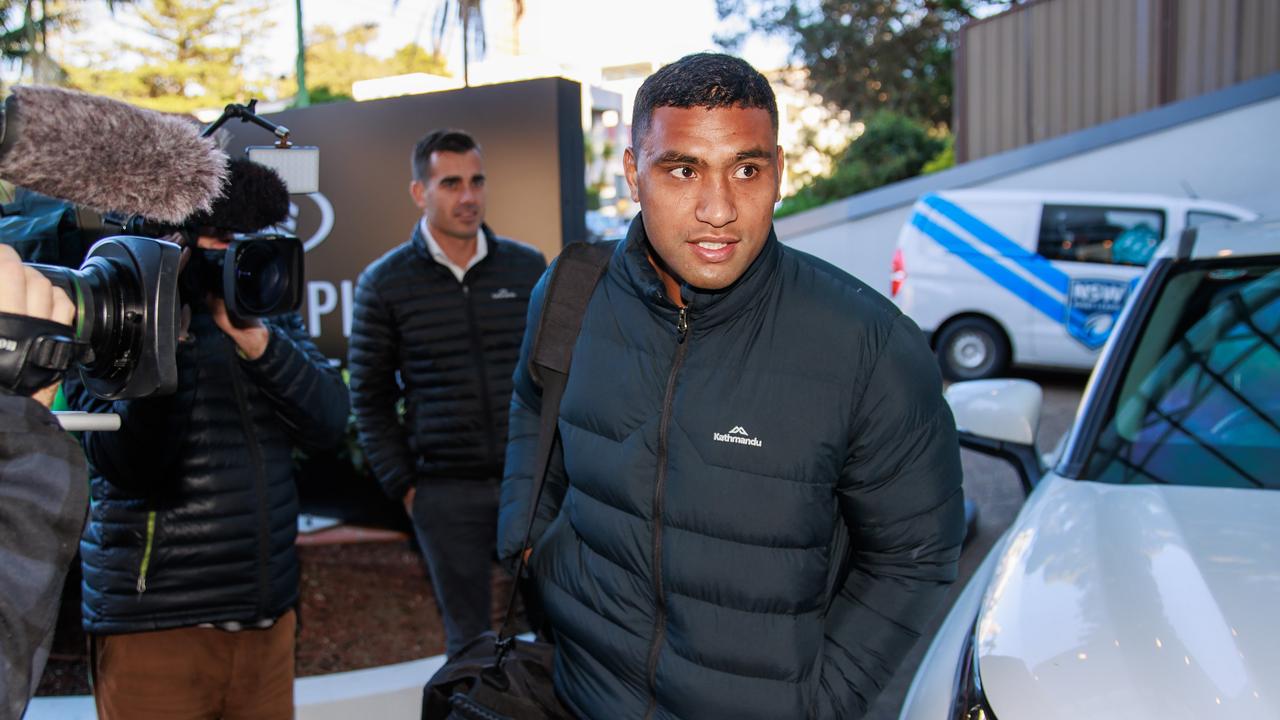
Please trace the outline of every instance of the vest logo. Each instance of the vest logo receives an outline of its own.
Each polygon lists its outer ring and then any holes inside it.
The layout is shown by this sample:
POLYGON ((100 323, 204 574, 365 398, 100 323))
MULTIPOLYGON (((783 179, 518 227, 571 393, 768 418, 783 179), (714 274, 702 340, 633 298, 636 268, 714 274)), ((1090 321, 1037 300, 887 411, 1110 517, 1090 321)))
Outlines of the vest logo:
POLYGON ((515 299, 518 297, 516 293, 507 288, 501 288, 491 294, 491 299, 498 300, 506 300, 515 299))
POLYGON ((8 337, 4 338, 0 338, 0 350, 9 351, 9 352, 16 351, 18 346, 16 341, 8 337))
POLYGON ((723 433, 713 432, 713 440, 718 442, 756 447, 763 447, 763 442, 757 438, 751 436, 743 426, 735 426, 727 433, 723 433))

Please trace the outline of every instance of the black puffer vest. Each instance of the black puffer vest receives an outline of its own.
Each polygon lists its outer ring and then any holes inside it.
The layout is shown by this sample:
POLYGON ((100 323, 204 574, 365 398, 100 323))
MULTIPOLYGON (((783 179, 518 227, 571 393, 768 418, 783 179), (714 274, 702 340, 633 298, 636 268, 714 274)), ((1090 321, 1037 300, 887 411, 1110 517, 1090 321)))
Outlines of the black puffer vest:
POLYGON ((543 256, 532 247, 486 232, 488 254, 458 281, 451 271, 432 258, 418 224, 411 239, 368 266, 357 283, 349 357, 353 405, 359 426, 362 445, 388 495, 398 498, 418 480, 493 480, 502 476, 512 372, 519 352, 530 294, 546 266, 543 256), (397 400, 404 396, 403 426, 396 412, 397 400))

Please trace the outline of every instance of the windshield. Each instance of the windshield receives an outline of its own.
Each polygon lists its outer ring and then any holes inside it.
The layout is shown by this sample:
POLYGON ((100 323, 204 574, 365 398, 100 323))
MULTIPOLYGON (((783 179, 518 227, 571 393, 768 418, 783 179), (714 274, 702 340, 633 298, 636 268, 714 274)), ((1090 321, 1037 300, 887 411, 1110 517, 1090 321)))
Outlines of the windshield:
POLYGON ((1161 291, 1135 349, 1104 428, 1086 466, 1084 477, 1112 483, 1155 483, 1280 489, 1280 265, 1273 257, 1266 262, 1194 264, 1175 271, 1161 291))

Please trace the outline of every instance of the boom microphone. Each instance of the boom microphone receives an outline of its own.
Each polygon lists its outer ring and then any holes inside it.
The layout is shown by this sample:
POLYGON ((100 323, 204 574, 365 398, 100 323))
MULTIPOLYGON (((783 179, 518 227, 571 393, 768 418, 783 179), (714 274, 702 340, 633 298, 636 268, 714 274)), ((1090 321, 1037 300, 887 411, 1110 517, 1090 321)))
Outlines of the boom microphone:
POLYGON ((208 211, 222 190, 226 172, 226 157, 210 139, 201 138, 193 123, 102 97, 58 88, 34 86, 14 86, 0 113, 0 177, 37 192, 101 211, 119 211, 177 224, 195 212, 208 211))

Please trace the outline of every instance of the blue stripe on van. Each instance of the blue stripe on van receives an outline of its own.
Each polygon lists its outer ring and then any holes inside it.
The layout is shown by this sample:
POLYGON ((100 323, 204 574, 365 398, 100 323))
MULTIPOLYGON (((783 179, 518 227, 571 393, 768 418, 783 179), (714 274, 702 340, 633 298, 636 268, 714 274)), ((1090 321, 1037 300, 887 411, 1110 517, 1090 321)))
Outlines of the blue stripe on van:
POLYGON ((1006 236, 955 204, 936 194, 928 194, 922 198, 922 202, 949 219, 1000 254, 1007 257, 1052 288, 1064 294, 1068 293, 1070 280, 1069 276, 1054 266, 1043 256, 1029 251, 1006 236))
POLYGON ((916 211, 911 218, 912 224, 947 250, 970 265, 976 270, 1028 303, 1055 322, 1062 323, 1066 320, 1067 309, 1063 304, 1024 278, 1005 267, 956 235, 916 211))

